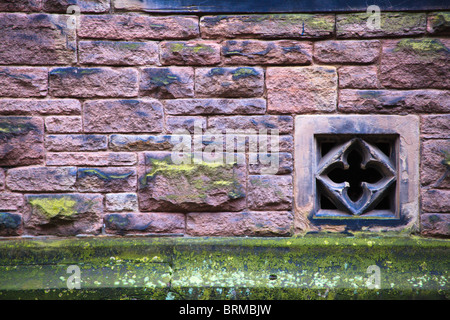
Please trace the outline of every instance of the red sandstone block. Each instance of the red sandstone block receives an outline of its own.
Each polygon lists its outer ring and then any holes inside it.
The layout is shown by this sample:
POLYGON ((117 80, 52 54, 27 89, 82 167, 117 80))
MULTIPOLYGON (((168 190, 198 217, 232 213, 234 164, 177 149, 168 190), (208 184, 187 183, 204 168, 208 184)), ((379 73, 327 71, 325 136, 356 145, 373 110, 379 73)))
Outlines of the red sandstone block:
POLYGON ((216 129, 224 133, 228 130, 232 130, 237 132, 249 134, 253 131, 253 134, 258 134, 260 130, 266 130, 268 135, 274 132, 270 130, 279 130, 279 134, 288 134, 292 132, 293 128, 293 120, 291 116, 260 115, 255 116, 220 116, 210 117, 208 120, 208 129, 216 129))
POLYGON ((263 95, 264 89, 264 69, 257 67, 238 67, 234 68, 230 67, 217 67, 213 68, 200 68, 196 69, 195 82, 195 89, 197 97, 222 97, 235 98, 258 97, 263 95))
POLYGON ((261 98, 235 99, 215 99, 212 98, 208 99, 183 99, 165 100, 165 113, 173 115, 203 115, 226 114, 230 115, 235 114, 264 114, 266 110, 266 100, 261 98))
POLYGON ((339 82, 339 88, 369 89, 375 89, 379 87, 378 80, 377 70, 377 66, 342 66, 338 68, 339 82))
MULTIPOLYGON (((271 153, 259 154, 249 153, 249 159, 252 159, 252 162, 249 161, 248 169, 250 174, 263 174, 272 175, 279 174, 277 175, 289 174, 293 172, 293 158, 291 153, 281 151, 283 147, 282 142, 282 137, 280 137, 279 146, 280 151, 271 153)), ((268 145, 268 149, 270 153, 270 145, 268 145)))
POLYGON ((164 65, 214 65, 220 63, 221 60, 220 55, 220 44, 210 41, 199 41, 171 41, 161 42, 161 63, 164 65))
POLYGON ((338 109, 343 112, 354 113, 387 113, 391 114, 406 113, 445 113, 450 111, 450 93, 446 91, 434 90, 407 90, 403 91, 393 90, 360 90, 342 89, 339 94, 339 102, 338 109))
POLYGON ((82 15, 80 21, 80 27, 77 35, 83 38, 108 39, 113 40, 150 39, 160 40, 165 39, 189 39, 198 37, 199 33, 198 26, 198 18, 193 16, 158 16, 136 15, 82 15))
POLYGON ((96 194, 41 194, 37 195, 25 195, 27 205, 24 214, 24 225, 27 232, 32 235, 45 235, 74 236, 80 234, 99 234, 102 227, 103 205, 103 196, 96 194))
POLYGON ((246 211, 242 212, 192 213, 188 213, 186 217, 186 234, 193 236, 290 236, 292 232, 293 222, 293 217, 291 212, 282 211, 274 212, 267 211, 261 212, 249 212, 246 211))
POLYGON ((47 166, 64 166, 68 165, 81 166, 126 166, 135 165, 137 161, 136 154, 132 153, 128 153, 104 152, 63 152, 59 153, 47 153, 46 162, 47 166))
POLYGON ((48 83, 48 73, 47 68, 31 67, 0 67, 0 97, 38 97, 47 95, 48 83))
POLYGON ((154 67, 150 68, 146 68, 142 69, 139 91, 142 96, 149 96, 160 99, 173 98, 179 98, 194 97, 194 70, 190 67, 171 67, 163 68, 154 67))
POLYGON ((327 40, 329 41, 316 42, 314 46, 314 58, 320 63, 337 64, 348 63, 359 64, 372 63, 378 61, 381 44, 379 40, 339 40, 341 41, 327 40))
POLYGON ((14 211, 19 209, 23 204, 23 195, 18 193, 2 192, 0 192, 0 211, 14 211))
POLYGON ((420 216, 421 224, 421 234, 427 236, 440 237, 444 237, 448 238, 450 235, 450 215, 448 214, 431 213, 427 213, 420 216))
POLYGON ((21 215, 17 213, 5 212, 0 212, 0 236, 19 236, 23 233, 23 229, 22 227, 23 223, 21 215))
POLYGON ((225 42, 222 48, 222 52, 225 64, 238 65, 250 65, 273 64, 287 64, 306 65, 311 64, 312 60, 312 43, 307 41, 286 40, 270 41, 248 40, 230 40, 225 42))
POLYGON ((424 212, 431 213, 450 213, 450 190, 442 189, 430 189, 422 192, 422 208, 424 212))
POLYGON ((151 65, 158 64, 159 60, 159 50, 157 42, 140 42, 118 41, 79 41, 79 55, 80 63, 84 64, 101 65, 125 65, 129 66, 138 65, 151 65))
POLYGON ((194 134, 196 130, 201 133, 205 130, 207 126, 207 122, 205 117, 193 116, 166 116, 166 123, 165 125, 167 133, 175 133, 183 131, 186 131, 192 134, 194 134), (197 125, 197 130, 196 128, 197 125))
POLYGON ((60 152, 83 151, 99 151, 107 149, 107 136, 102 135, 82 134, 62 134, 58 135, 47 135, 45 141, 45 146, 47 151, 60 152))
POLYGON ((450 33, 450 16, 449 12, 434 12, 428 14, 427 25, 427 29, 428 33, 432 34, 441 35, 449 35, 450 33))
POLYGON ((163 128, 163 105, 158 101, 153 99, 141 100, 102 100, 88 101, 84 103, 84 109, 83 120, 85 132, 131 132, 161 132, 163 128))
POLYGON ((448 62, 450 58, 450 39, 420 38, 422 39, 413 39, 387 40, 383 41, 383 49, 380 64, 380 82, 384 87, 389 88, 407 89, 422 88, 450 89, 450 65, 448 62))
POLYGON ((43 120, 38 117, 12 117, 0 117, 0 166, 12 166, 40 164, 44 161, 44 129, 43 120))
POLYGON ((40 100, 6 99, 0 99, 0 115, 77 115, 81 114, 81 103, 77 100, 72 99, 50 100, 40 100))
POLYGON ((41 9, 42 1, 44 0, 0 0, 0 11, 3 12, 23 12, 38 11, 41 9))
POLYGON ((323 38, 332 36, 334 33, 334 15, 330 14, 252 14, 248 15, 233 15, 205 16, 201 18, 201 33, 203 38, 267 38, 271 39, 290 38, 323 38))
POLYGON ((78 168, 77 174, 76 189, 80 192, 117 192, 136 191, 137 179, 136 170, 133 168, 123 168, 125 167, 117 168, 102 168, 91 167, 87 168, 78 168))
POLYGON ((249 176, 248 187, 248 195, 247 199, 249 208, 253 210, 261 210, 259 211, 268 210, 268 211, 275 210, 292 210, 293 196, 292 176, 261 175, 263 176, 249 176))
POLYGON ((446 138, 450 137, 450 114, 444 114, 440 115, 421 115, 421 131, 422 137, 427 138, 446 138))
POLYGON ((13 13, 0 13, 0 49, 0 64, 44 65, 49 65, 70 64, 76 62, 76 53, 75 28, 68 27, 68 16, 64 15, 31 14, 13 13))
MULTIPOLYGON (((430 186, 434 188, 446 188, 450 189, 450 175, 448 167, 443 163, 445 158, 450 156, 450 139, 445 140, 437 139, 423 141, 422 145, 421 160, 421 182, 423 186, 430 186)), ((449 136, 447 133, 447 139, 449 136)))
POLYGON ((185 230, 185 215, 181 213, 164 213, 160 212, 144 213, 131 212, 127 213, 109 213, 104 216, 104 221, 107 233, 122 234, 184 234, 185 230))
POLYGON ((110 68, 83 68, 66 67, 53 69, 49 72, 50 94, 57 97, 78 97, 82 98, 105 97, 135 97, 138 93, 138 74, 136 70, 131 68, 120 68, 116 69, 110 68))
POLYGON ((337 75, 335 67, 322 67, 313 66, 309 67, 271 67, 267 69, 267 77, 266 81, 268 101, 268 109, 269 113, 298 113, 321 112, 331 112, 336 110, 337 90, 337 75))
MULTIPOLYGON (((224 211, 239 211, 245 208, 246 202, 245 196, 246 182, 246 168, 245 159, 241 158, 238 163, 212 163, 205 160, 206 154, 202 161, 177 164, 171 152, 149 152, 141 154, 139 162, 139 206, 141 211, 160 212, 224 211)), ((183 154, 184 159, 193 160, 190 154, 183 154)))
POLYGON ((46 133, 78 133, 82 131, 82 118, 78 116, 51 116, 46 117, 45 121, 46 133))
POLYGON ((110 0, 41 0, 44 2, 43 9, 46 12, 50 12, 67 13, 68 6, 75 5, 80 8, 80 12, 85 13, 101 13, 108 12, 110 8, 110 0))
POLYGON ((6 182, 8 189, 16 191, 36 191, 40 192, 55 191, 70 191, 74 190, 74 186, 76 179, 76 175, 77 169, 74 167, 60 167, 56 168, 40 167, 23 167, 19 168, 8 169, 6 182))
POLYGON ((426 30, 426 13, 385 12, 381 12, 380 19, 380 28, 373 27, 373 20, 368 20, 374 16, 369 13, 359 13, 337 14, 336 19, 336 33, 338 38, 371 38, 376 37, 403 36, 424 34, 426 30))
POLYGON ((134 212, 138 211, 138 199, 136 193, 110 193, 105 195, 105 210, 113 212, 118 212, 129 211, 134 212))

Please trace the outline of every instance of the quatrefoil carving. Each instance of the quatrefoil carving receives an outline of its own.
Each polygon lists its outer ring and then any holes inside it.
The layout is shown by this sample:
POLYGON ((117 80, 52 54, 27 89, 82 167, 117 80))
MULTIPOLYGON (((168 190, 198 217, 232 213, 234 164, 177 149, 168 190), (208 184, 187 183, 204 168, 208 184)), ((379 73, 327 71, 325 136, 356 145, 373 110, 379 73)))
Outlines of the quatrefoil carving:
POLYGON ((396 181, 396 172, 395 165, 389 157, 376 146, 360 138, 353 138, 353 139, 334 147, 321 158, 318 164, 315 176, 318 185, 321 190, 338 209, 352 215, 358 216, 373 210, 380 201, 386 196, 390 189, 389 187, 396 181), (344 170, 341 171, 345 181, 334 181, 330 177, 335 170, 344 170), (352 152, 356 152, 359 156, 361 160, 358 167, 354 160, 349 162, 349 156, 352 152), (377 179, 366 179, 365 174, 370 170, 375 170, 378 174, 377 179), (362 191, 358 194, 352 193, 351 188, 355 189, 355 187, 362 191))

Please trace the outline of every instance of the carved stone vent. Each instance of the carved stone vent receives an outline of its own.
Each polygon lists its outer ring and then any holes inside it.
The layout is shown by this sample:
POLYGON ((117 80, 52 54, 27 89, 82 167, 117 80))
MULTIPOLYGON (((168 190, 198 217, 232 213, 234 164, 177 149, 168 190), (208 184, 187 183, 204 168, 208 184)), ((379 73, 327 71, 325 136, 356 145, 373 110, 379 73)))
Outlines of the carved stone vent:
POLYGON ((294 187, 295 205, 295 222, 299 229, 312 230, 331 230, 398 231, 407 228, 414 230, 418 227, 419 205, 419 165, 420 143, 419 120, 418 116, 378 115, 298 115, 295 122, 295 183, 294 187))
POLYGON ((335 137, 331 138, 317 138, 319 154, 315 175, 318 195, 318 212, 316 216, 330 217, 351 215, 358 216, 395 217, 395 187, 397 179, 395 143, 395 137, 389 139, 385 137, 381 140, 374 137, 361 138, 357 137, 343 140, 335 137))

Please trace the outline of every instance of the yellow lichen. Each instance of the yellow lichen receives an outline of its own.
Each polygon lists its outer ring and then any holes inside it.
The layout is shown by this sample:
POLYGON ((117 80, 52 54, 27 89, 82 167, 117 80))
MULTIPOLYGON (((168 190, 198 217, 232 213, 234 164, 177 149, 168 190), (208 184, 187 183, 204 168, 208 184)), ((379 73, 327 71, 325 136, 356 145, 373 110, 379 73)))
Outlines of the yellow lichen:
POLYGON ((77 203, 76 201, 68 197, 62 197, 60 198, 37 198, 30 200, 30 204, 34 207, 38 209, 43 215, 49 219, 53 218, 57 216, 61 216, 68 217, 76 214, 75 207, 77 203))

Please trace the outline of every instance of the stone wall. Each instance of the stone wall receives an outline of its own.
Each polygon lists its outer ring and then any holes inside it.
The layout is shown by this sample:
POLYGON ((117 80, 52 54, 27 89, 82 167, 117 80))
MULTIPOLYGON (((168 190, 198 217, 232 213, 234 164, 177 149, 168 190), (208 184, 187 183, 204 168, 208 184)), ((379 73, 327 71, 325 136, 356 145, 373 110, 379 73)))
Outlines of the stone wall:
POLYGON ((366 23, 368 16, 364 13, 219 15, 154 15, 140 11, 126 1, 117 1, 117 8, 109 0, 93 1, 36 0, 17 1, 1 0, 0 9, 0 236, 54 235, 59 236, 92 235, 284 236, 310 231, 295 226, 294 165, 294 145, 295 116, 309 114, 354 114, 417 115, 420 119, 421 151, 421 204, 418 234, 448 238, 450 232, 450 91, 450 16, 449 12, 381 12, 381 29, 371 30, 366 23), (269 175, 263 164, 250 162, 252 155, 249 150, 234 162, 222 164, 204 162, 178 164, 170 156, 176 144, 171 136, 184 128, 185 135, 215 129, 217 135, 231 129, 257 133, 263 129, 279 131, 280 166, 269 175), (65 14, 69 3, 78 5, 81 11, 74 26, 73 15, 65 14))

